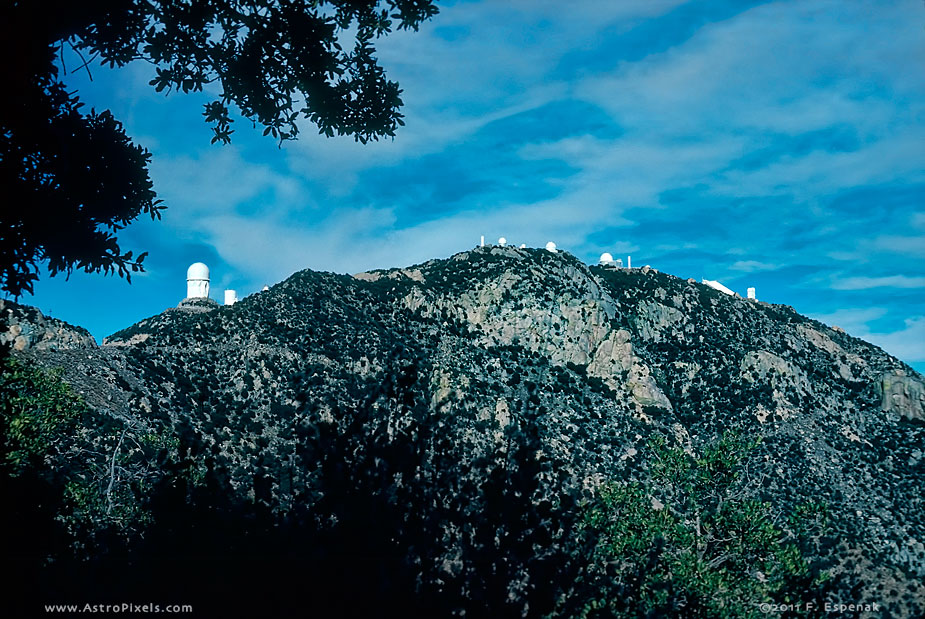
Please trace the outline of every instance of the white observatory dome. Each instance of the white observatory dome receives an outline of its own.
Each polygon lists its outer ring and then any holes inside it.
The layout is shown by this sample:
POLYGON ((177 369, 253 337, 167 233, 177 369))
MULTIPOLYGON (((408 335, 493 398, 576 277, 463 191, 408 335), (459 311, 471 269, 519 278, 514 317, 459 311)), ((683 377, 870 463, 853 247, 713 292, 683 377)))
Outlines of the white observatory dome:
POLYGON ((206 280, 210 279, 210 275, 209 268, 203 263, 197 262, 189 266, 187 273, 187 280, 206 280))
POLYGON ((614 263, 614 259, 611 253, 606 252, 601 254, 599 262, 603 265, 614 263))
POLYGON ((187 275, 187 298, 209 298, 209 281, 210 275, 208 267, 204 263, 198 262, 193 264, 188 268, 187 275))
POLYGON ((500 237, 498 240, 498 245, 503 246, 505 246, 507 242, 506 238, 504 237, 500 237))
POLYGON ((545 249, 548 251, 553 253, 557 253, 557 247, 555 243, 551 241, 550 241, 546 244, 545 249))

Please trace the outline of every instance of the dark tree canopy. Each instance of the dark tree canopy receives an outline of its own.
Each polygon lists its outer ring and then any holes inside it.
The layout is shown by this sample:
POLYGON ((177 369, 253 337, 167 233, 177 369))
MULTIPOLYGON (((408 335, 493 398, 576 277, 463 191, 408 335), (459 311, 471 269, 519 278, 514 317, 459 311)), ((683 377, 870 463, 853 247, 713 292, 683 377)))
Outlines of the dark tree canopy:
POLYGON ((212 142, 230 142, 233 109, 281 142, 298 136, 299 121, 310 120, 324 136, 351 135, 361 143, 393 136, 403 120, 399 85, 387 79, 375 56, 374 41, 396 29, 414 29, 438 12, 431 0, 40 0, 0 0, 0 47, 6 59, 0 73, 7 94, 0 99, 0 183, 4 203, 0 211, 0 289, 15 296, 31 291, 44 262, 52 275, 77 269, 123 275, 142 269, 143 256, 121 250, 115 233, 144 213, 158 219, 164 206, 157 198, 146 167, 152 155, 126 135, 121 123, 108 111, 85 110, 76 95, 64 86, 61 54, 68 45, 84 60, 83 70, 96 60, 113 67, 144 59, 156 66, 155 91, 194 92, 213 82, 221 88, 220 98, 205 105, 203 115, 213 128, 212 142))

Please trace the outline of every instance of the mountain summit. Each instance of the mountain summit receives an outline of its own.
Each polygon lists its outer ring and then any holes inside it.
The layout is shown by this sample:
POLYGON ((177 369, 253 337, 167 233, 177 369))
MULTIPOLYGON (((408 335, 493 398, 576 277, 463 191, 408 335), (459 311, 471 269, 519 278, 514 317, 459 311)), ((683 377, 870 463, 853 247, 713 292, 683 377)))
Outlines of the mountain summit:
MULTIPOLYGON (((231 306, 170 309, 107 337, 102 346, 64 334, 69 346, 27 346, 21 338, 34 311, 8 304, 6 338, 21 342, 13 358, 59 372, 85 404, 102 461, 122 462, 123 474, 104 468, 95 474, 102 507, 70 515, 75 544, 107 575, 120 542, 134 550, 134 562, 174 584, 204 569, 217 569, 226 583, 258 588, 263 599, 297 584, 361 608, 476 615, 569 615, 607 606, 586 588, 618 564, 591 569, 585 564, 603 548, 590 507, 640 492, 645 503, 614 521, 656 522, 656 515, 693 534, 699 553, 671 549, 672 534, 657 534, 644 549, 645 562, 619 583, 679 614, 693 614, 699 576, 673 575, 647 594, 659 561, 688 552, 718 574, 735 572, 732 550, 709 554, 729 541, 711 533, 706 513, 677 506, 710 505, 719 522, 729 520, 728 505, 746 505, 780 535, 771 544, 799 546, 807 570, 825 576, 773 599, 762 562, 741 569, 734 591, 764 591, 727 616, 752 616, 758 604, 809 601, 883 608, 897 617, 922 614, 925 576, 925 379, 877 347, 778 305, 736 297, 655 270, 587 266, 565 252, 486 246, 407 268, 343 275, 305 271, 231 306), (824 503, 826 527, 801 539, 793 515, 824 503), (696 473, 677 493, 666 489, 682 475, 663 476, 669 455, 696 473), (714 463, 727 456, 731 473, 721 481, 714 463), (111 515, 121 501, 127 515, 118 523, 111 515), (219 567, 203 557, 227 558, 219 567)), ((201 595, 215 599, 224 589, 198 580, 201 595)))

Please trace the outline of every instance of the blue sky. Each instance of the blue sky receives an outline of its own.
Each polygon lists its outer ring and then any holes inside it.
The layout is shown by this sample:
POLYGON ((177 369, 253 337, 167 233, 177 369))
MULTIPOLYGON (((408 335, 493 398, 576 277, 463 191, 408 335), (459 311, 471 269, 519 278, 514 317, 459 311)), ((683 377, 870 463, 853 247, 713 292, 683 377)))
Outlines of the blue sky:
POLYGON ((128 284, 121 279, 81 274, 40 281, 34 296, 21 299, 53 315, 87 327, 98 338, 176 304, 185 294, 185 268, 195 260, 210 265, 214 299, 228 286, 244 296, 304 268, 345 272, 408 265, 477 245, 480 235, 540 247, 549 240, 591 263, 605 250, 682 277, 717 279, 741 293, 755 285, 761 300, 783 303, 881 346, 923 372, 925 365, 925 9, 920 0, 887 1, 801 0, 786 2, 643 0, 570 2, 497 0, 441 4, 441 13, 416 33, 397 32, 379 43, 379 60, 402 86, 407 124, 395 140, 361 146, 348 138, 323 139, 307 124, 299 141, 281 147, 239 118, 231 146, 212 145, 200 108, 210 95, 159 95, 147 84, 152 69, 140 63, 115 71, 100 67, 68 77, 89 106, 110 109, 154 156, 151 171, 159 196, 169 207, 162 222, 139 221, 121 234, 124 248, 149 251, 148 271, 128 284))

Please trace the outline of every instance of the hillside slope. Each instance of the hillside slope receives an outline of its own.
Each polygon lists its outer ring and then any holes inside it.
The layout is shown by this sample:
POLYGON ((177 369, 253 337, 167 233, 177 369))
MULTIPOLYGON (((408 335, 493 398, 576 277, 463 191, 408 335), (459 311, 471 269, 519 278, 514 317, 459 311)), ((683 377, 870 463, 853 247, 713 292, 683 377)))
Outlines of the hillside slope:
POLYGON ((788 513, 806 501, 824 498, 832 513, 830 532, 808 551, 834 582, 827 598, 838 603, 880 603, 898 617, 925 612, 925 497, 925 382, 920 374, 876 347, 780 306, 723 295, 711 288, 652 270, 590 268, 564 252, 486 246, 412 267, 347 276, 303 271, 232 306, 196 311, 174 308, 112 335, 99 347, 31 347, 15 354, 62 373, 96 413, 119 420, 136 435, 174 437, 177 441, 147 488, 173 487, 175 503, 151 503, 147 508, 162 528, 146 537, 175 548, 203 539, 168 521, 177 504, 222 507, 227 519, 208 528, 220 547, 222 525, 240 534, 229 553, 288 557, 270 580, 284 582, 308 563, 319 587, 347 593, 360 578, 372 607, 406 586, 426 608, 519 615, 551 612, 569 592, 554 584, 574 575, 581 549, 569 544, 580 505, 608 481, 641 478, 650 464, 643 456, 657 435, 695 455, 729 432, 762 440, 749 454, 736 487, 742 495, 769 502, 777 513, 788 513), (248 531, 265 531, 260 541, 247 542, 248 531), (381 577, 394 564, 402 571, 381 577))

